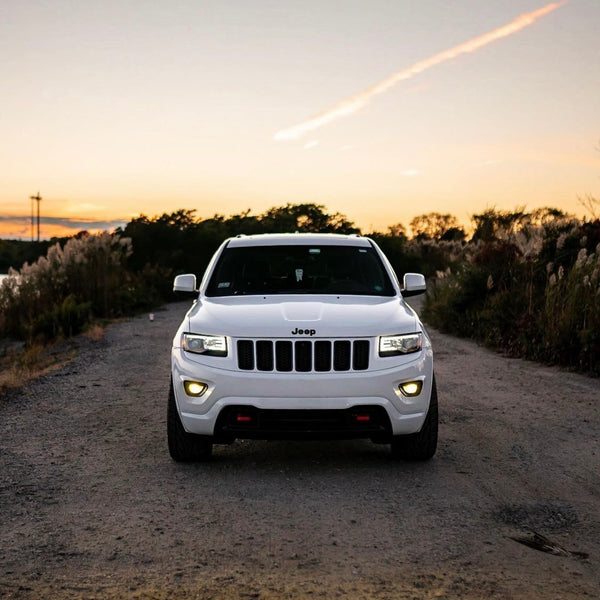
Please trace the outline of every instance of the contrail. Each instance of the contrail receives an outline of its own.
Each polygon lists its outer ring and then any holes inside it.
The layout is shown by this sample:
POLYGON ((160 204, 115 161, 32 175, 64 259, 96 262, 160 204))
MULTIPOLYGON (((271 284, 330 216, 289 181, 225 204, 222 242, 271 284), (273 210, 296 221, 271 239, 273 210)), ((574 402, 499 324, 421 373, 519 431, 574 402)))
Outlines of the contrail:
POLYGON ((298 139, 307 132, 317 129, 339 118, 353 114, 366 106, 373 97, 385 93, 401 81, 407 80, 437 65, 455 58, 460 55, 473 52, 495 41, 511 35, 531 25, 537 20, 566 4, 570 0, 562 0, 558 2, 553 2, 539 9, 522 15, 507 24, 459 45, 418 62, 407 68, 394 74, 377 84, 358 94, 339 103, 328 110, 304 122, 278 132, 273 137, 277 141, 298 139))

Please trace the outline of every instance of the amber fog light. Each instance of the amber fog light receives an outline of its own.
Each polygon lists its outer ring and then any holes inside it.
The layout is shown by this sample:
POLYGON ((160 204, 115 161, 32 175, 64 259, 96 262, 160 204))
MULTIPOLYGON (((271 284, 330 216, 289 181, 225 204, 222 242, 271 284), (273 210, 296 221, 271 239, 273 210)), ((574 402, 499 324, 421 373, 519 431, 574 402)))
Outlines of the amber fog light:
POLYGON ((205 392, 208 386, 204 383, 192 381, 184 381, 184 388, 187 395, 193 397, 198 397, 202 396, 205 392))
POLYGON ((410 397, 416 396, 420 394, 422 389, 422 381, 409 381, 411 382, 406 382, 399 385, 399 388, 403 395, 410 397))

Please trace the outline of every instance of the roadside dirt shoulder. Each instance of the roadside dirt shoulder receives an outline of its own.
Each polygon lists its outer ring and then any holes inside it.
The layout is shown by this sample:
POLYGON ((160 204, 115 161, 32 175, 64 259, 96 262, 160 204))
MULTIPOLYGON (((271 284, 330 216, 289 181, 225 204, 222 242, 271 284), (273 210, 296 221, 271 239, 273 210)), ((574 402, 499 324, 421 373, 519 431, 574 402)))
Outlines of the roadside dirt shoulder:
POLYGON ((168 456, 165 434, 170 342, 187 304, 177 302, 156 313, 153 323, 145 316, 110 326, 101 342, 85 344, 72 364, 31 384, 0 403, 0 597, 14 599, 225 598, 440 598, 575 599, 600 597, 600 381, 497 355, 469 342, 432 332, 440 403, 440 447, 434 460, 421 464, 392 462, 388 447, 365 442, 244 442, 216 447, 214 460, 207 464, 177 465, 168 456), (554 543, 553 553, 538 551, 512 538, 532 539, 535 532, 554 543))

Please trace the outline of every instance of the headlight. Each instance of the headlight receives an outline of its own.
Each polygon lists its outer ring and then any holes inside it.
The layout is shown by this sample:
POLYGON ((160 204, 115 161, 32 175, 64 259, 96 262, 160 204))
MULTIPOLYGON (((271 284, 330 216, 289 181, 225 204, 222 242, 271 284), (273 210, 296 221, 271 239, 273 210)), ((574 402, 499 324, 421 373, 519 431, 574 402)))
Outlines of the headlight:
POLYGON ((422 346, 422 333, 413 333, 413 334, 382 336, 379 339, 379 356, 392 356, 412 353, 420 351, 422 346))
POLYGON ((184 350, 188 352, 210 356, 227 356, 227 344, 225 336, 202 335, 198 334, 184 333, 182 336, 181 345, 184 350))

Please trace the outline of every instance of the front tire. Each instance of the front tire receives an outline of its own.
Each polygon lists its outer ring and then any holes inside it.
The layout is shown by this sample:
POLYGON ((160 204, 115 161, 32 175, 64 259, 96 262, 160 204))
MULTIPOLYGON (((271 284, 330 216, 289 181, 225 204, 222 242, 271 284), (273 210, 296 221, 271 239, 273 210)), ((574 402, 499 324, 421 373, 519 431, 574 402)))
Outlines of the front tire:
POLYGON ((438 406, 436 380, 434 376, 433 380, 429 407, 427 415, 420 431, 414 434, 394 436, 391 443, 391 453, 393 458, 402 460, 423 461, 431 459, 434 455, 437 448, 438 430, 438 406))
POLYGON ((204 461, 210 459, 212 452, 212 437, 193 434, 186 432, 182 424, 177 407, 174 392, 172 380, 171 380, 168 400, 167 421, 167 435, 169 452, 172 459, 178 462, 204 461))

